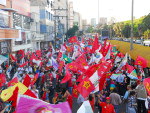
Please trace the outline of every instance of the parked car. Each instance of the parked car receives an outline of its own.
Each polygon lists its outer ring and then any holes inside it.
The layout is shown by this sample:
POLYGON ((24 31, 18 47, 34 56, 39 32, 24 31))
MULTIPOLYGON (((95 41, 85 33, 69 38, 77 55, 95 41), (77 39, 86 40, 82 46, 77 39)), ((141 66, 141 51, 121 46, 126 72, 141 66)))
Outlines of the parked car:
POLYGON ((138 44, 142 44, 142 40, 135 40, 135 43, 138 44))
POLYGON ((123 41, 123 38, 120 38, 117 40, 122 41, 123 41))
POLYGON ((145 40, 144 42, 143 40, 143 45, 146 46, 150 46, 150 40, 145 40))

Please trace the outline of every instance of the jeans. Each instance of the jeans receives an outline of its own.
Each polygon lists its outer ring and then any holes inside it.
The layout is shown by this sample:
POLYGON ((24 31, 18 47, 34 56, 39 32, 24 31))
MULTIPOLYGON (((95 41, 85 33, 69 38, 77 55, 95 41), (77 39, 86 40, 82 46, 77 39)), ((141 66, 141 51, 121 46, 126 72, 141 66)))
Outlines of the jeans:
POLYGON ((72 91, 73 87, 69 87, 68 90, 71 95, 72 93, 72 91))
POLYGON ((119 105, 114 105, 115 112, 118 113, 119 113, 119 105))

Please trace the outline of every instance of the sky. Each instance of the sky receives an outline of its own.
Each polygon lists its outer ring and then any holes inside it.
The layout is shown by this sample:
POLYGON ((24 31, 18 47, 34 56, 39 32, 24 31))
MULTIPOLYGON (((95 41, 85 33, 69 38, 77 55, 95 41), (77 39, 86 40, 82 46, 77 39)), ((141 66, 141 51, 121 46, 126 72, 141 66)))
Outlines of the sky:
MULTIPOLYGON (((116 21, 121 21, 130 20, 131 18, 131 8, 132 0, 99 0, 99 16, 102 17, 107 17, 109 19, 111 17, 115 17, 116 19, 116 21)), ((89 23, 92 17, 98 19, 98 0, 71 0, 69 1, 73 1, 74 6, 74 11, 81 13, 82 19, 87 19, 89 23)), ((134 17, 137 18, 141 17, 142 16, 146 15, 150 13, 150 0, 134 0, 134 17)))

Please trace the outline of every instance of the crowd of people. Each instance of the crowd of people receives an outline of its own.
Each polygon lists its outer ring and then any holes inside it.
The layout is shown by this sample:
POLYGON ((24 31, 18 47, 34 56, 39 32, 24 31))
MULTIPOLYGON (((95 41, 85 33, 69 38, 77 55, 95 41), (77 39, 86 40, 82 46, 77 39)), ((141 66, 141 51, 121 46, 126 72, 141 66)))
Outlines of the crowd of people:
MULTIPOLYGON (((138 65, 132 60, 130 56, 125 55, 117 50, 115 46, 111 45, 106 39, 103 43, 99 43, 96 36, 94 39, 85 39, 83 38, 80 42, 77 37, 73 37, 58 48, 54 49, 52 45, 48 48, 42 50, 38 50, 34 52, 26 52, 26 53, 22 50, 18 51, 15 55, 10 55, 10 61, 6 61, 1 64, 0 72, 1 80, 1 93, 6 89, 13 86, 19 82, 23 83, 35 96, 35 97, 51 104, 58 104, 66 101, 69 103, 70 109, 73 109, 73 104, 77 103, 79 107, 81 106, 84 101, 88 100, 91 106, 92 110, 101 113, 147 113, 150 108, 148 94, 145 87, 143 83, 145 76, 142 65, 138 65), (111 62, 110 70, 99 75, 98 85, 99 83, 99 89, 89 93, 87 97, 83 96, 80 90, 78 90, 79 85, 82 83, 87 76, 85 73, 91 69, 92 70, 92 66, 103 63, 104 62, 111 62), (137 75, 131 74, 135 70, 137 75), (71 67, 70 63, 76 63, 71 67), (81 65, 83 60, 84 65, 81 65), (123 112, 123 107, 125 108, 123 112), (147 105, 144 104, 147 102, 147 105), (11 83, 11 85, 7 84, 11 83), (104 83, 101 82, 104 81, 104 83)), ((16 102, 8 99, 5 101, 1 94, 0 109, 1 113, 15 113, 17 106, 16 102)), ((90 78, 100 67, 99 67, 87 78, 90 78)))

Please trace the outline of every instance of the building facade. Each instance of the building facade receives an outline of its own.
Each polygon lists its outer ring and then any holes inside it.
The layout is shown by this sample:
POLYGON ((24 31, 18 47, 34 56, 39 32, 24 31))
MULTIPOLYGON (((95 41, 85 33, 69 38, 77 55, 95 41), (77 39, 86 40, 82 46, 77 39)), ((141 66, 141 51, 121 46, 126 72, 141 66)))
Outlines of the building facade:
POLYGON ((13 12, 16 10, 12 9, 12 4, 11 6, 12 2, 9 0, 0 0, 0 54, 5 56, 9 57, 9 54, 12 53, 12 40, 16 40, 14 39, 18 38, 19 34, 18 30, 14 29, 13 28, 13 12))
POLYGON ((91 21, 91 26, 96 27, 96 18, 92 18, 91 21))
POLYGON ((68 24, 69 22, 68 28, 72 28, 74 24, 74 13, 73 6, 73 2, 69 2, 68 5, 68 24))
MULTIPOLYGON (((31 0, 31 9, 32 15, 35 20, 35 22, 33 23, 36 27, 32 28, 37 32, 32 34, 34 35, 31 37, 35 38, 33 39, 34 47, 41 48, 44 49, 44 48, 48 48, 51 42, 54 43, 54 16, 53 18, 54 14, 54 11, 52 10, 53 2, 52 0, 31 0)), ((35 49, 37 48, 33 48, 35 49)))
POLYGON ((68 14, 69 14, 68 11, 69 10, 68 5, 68 0, 54 0, 53 11, 54 9, 54 13, 55 17, 54 15, 55 23, 55 32, 56 32, 55 36, 56 40, 56 44, 58 45, 62 43, 63 43, 65 36, 65 35, 69 28, 68 25, 69 27, 68 14))
POLYGON ((86 31, 90 25, 89 26, 86 19, 85 19, 83 20, 82 21, 82 27, 83 31, 86 31))
POLYGON ((82 31, 82 18, 80 14, 81 13, 75 12, 74 13, 74 25, 77 25, 78 26, 80 31, 82 31))
POLYGON ((107 18, 105 17, 101 17, 99 21, 100 26, 101 25, 103 25, 107 24, 107 18))
POLYGON ((12 51, 15 52, 19 50, 24 50, 25 52, 27 51, 31 51, 33 50, 32 46, 31 31, 30 32, 32 22, 33 22, 31 18, 31 16, 30 1, 28 0, 23 0, 25 1, 19 0, 12 0, 12 8, 16 10, 17 11, 13 13, 13 27, 14 29, 18 29, 19 31, 19 36, 18 38, 13 40, 12 47, 12 51))

